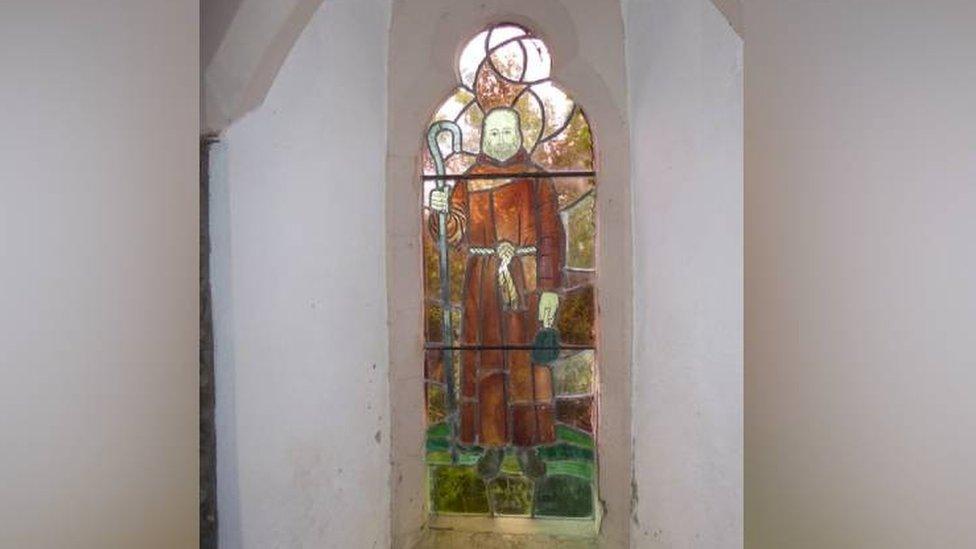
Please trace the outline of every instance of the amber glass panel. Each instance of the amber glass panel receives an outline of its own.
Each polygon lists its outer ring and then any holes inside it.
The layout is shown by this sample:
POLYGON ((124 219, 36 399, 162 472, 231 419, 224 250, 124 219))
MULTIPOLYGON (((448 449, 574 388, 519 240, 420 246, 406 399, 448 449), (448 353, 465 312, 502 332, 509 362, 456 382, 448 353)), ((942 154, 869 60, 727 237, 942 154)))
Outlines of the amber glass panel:
POLYGON ((446 415, 446 395, 444 386, 436 383, 427 383, 426 404, 428 425, 431 425, 444 420, 446 415))
POLYGON ((593 433, 592 419, 593 421, 593 397, 579 397, 577 398, 561 398, 556 400, 556 416, 558 421, 580 429, 589 433, 593 433))
POLYGON ((585 345, 593 345, 595 341, 594 326, 594 292, 592 286, 585 286, 567 292, 560 305, 557 324, 562 342, 570 344, 585 345))
POLYGON ((477 73, 474 90, 481 108, 486 112, 497 107, 510 107, 518 96, 526 86, 506 80, 493 69, 491 64, 483 62, 477 73))
POLYGON ((441 362, 442 351, 437 349, 429 349, 425 351, 425 367, 424 371, 426 380, 435 382, 444 383, 445 380, 443 376, 443 366, 441 362))
MULTIPOLYGON (((426 305, 425 312, 425 336, 427 341, 433 343, 443 343, 443 309, 441 303, 437 301, 429 300, 426 305)), ((460 336, 461 324, 462 318, 460 306, 452 306, 452 319, 454 338, 456 342, 460 336)))

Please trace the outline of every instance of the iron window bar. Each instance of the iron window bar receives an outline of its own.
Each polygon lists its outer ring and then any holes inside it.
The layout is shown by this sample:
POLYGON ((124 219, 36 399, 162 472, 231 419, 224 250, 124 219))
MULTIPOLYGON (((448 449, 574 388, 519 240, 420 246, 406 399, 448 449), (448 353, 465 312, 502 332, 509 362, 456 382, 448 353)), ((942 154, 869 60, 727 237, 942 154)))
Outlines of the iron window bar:
POLYGON ((425 174, 421 178, 426 181, 431 180, 461 180, 484 179, 513 179, 532 178, 539 179, 543 178, 588 177, 596 177, 596 171, 558 171, 556 172, 532 172, 510 173, 496 173, 474 174, 468 173, 451 175, 447 174, 443 175, 425 174))
POLYGON ((590 345, 566 344, 555 346, 536 346, 529 344, 491 345, 453 345, 449 346, 433 343, 427 343, 424 350, 467 350, 471 351, 492 350, 575 350, 583 351, 584 350, 595 350, 596 346, 590 345))

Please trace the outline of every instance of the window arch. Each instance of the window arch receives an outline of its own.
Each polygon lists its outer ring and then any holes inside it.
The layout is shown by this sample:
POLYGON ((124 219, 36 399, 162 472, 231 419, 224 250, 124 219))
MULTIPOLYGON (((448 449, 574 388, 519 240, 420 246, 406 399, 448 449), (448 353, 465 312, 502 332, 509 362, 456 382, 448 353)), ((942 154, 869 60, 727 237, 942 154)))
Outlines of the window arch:
POLYGON ((524 26, 504 23, 490 26, 473 37, 461 51, 457 69, 458 84, 430 120, 421 153, 423 186, 424 374, 426 433, 427 508, 434 522, 471 518, 578 521, 591 527, 598 517, 596 410, 598 390, 595 292, 596 278, 596 179, 591 128, 583 110, 551 78, 552 61, 547 45, 524 26))

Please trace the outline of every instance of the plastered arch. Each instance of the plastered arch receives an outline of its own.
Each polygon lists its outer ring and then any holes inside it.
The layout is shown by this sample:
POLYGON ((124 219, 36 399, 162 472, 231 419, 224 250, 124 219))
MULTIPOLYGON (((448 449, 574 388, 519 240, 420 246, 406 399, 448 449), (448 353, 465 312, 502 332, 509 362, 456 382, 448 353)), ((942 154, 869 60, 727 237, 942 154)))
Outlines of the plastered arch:
POLYGON ((281 67, 298 38, 324 0, 224 0, 219 2, 201 2, 201 23, 204 31, 202 54, 210 57, 202 60, 201 91, 201 134, 218 134, 237 120, 263 103, 281 67))
MULTIPOLYGON (((218 134, 235 121, 262 103, 287 55, 323 0, 224 0, 217 2, 201 2, 202 47, 201 134, 218 134)), ((711 0, 741 37, 741 0, 711 0)), ((538 30, 547 43, 560 37, 538 30)), ((518 23, 528 23, 514 11, 509 20, 518 23)), ((573 48, 560 49, 567 58, 574 53, 573 48)), ((612 10, 619 14, 620 6, 616 5, 612 10)), ((560 15, 554 13, 553 24, 560 15)))

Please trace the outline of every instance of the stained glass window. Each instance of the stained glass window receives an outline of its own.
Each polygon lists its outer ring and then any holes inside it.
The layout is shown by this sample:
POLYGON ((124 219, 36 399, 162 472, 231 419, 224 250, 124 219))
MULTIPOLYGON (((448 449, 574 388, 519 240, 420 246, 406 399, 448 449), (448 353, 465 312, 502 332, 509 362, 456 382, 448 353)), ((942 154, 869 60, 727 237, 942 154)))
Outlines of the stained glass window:
POLYGON ((528 29, 514 24, 497 24, 475 35, 461 51, 458 70, 459 84, 436 111, 428 127, 422 152, 425 362, 427 501, 431 514, 594 520, 597 500, 596 443, 597 367, 595 294, 596 212, 593 140, 584 111, 550 78, 553 63, 546 45, 528 29))

